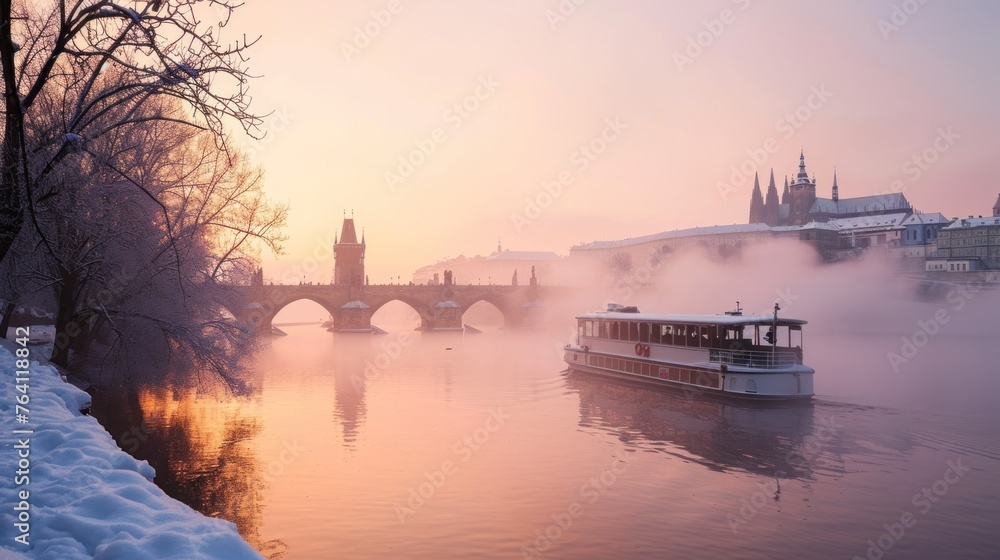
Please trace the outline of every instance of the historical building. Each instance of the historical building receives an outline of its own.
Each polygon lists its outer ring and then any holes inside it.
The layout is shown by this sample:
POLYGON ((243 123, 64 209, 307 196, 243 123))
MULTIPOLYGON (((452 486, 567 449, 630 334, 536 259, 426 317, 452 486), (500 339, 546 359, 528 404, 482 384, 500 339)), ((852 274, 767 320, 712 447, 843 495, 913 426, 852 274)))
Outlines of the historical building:
POLYGON ((933 271, 964 272, 982 270, 1000 270, 1000 206, 1000 202, 994 208, 994 217, 972 217, 956 220, 939 231, 935 248, 931 252, 926 263, 926 270, 933 271))
POLYGON ((335 259, 333 285, 350 285, 359 286, 367 283, 364 268, 364 262, 366 245, 363 232, 360 243, 358 241, 353 216, 349 219, 345 216, 339 238, 335 236, 334 253, 335 259))
POLYGON ((913 210, 903 194, 897 193, 841 199, 835 170, 830 198, 817 197, 815 175, 811 179, 806 170, 804 153, 800 153, 799 170, 791 184, 786 176, 782 197, 779 201, 772 168, 766 198, 762 194, 757 176, 751 196, 749 223, 759 223, 775 226, 802 225, 812 222, 825 222, 836 219, 895 214, 910 214, 913 210))

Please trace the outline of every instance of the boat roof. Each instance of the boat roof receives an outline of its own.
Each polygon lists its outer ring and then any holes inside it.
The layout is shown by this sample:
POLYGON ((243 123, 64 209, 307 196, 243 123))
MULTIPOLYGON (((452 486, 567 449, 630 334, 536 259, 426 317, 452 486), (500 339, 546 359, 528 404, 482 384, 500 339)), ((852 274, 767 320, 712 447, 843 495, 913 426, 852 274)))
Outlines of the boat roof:
MULTIPOLYGON (((667 314, 624 312, 595 312, 577 316, 578 319, 628 320, 673 323, 698 324, 712 324, 728 326, 743 325, 771 325, 774 321, 773 316, 749 315, 709 314, 700 315, 696 314, 667 314)), ((807 321, 799 319, 779 317, 777 323, 781 325, 806 325, 807 321)))

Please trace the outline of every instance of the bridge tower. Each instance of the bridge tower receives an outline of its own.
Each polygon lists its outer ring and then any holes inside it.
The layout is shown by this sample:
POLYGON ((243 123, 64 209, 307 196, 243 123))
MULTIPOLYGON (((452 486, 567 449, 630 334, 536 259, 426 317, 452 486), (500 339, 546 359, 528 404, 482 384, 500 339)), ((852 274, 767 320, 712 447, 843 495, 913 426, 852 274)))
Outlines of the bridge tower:
POLYGON ((335 260, 333 284, 340 285, 360 286, 365 284, 364 262, 366 245, 363 233, 360 243, 358 241, 352 212, 351 219, 345 216, 339 240, 335 237, 334 254, 335 260))

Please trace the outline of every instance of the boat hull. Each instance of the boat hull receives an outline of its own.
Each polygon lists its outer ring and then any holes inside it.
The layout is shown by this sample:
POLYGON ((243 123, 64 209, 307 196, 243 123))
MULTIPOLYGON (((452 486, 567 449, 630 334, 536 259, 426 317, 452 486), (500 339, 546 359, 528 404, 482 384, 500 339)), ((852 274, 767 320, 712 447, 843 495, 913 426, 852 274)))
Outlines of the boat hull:
POLYGON ((705 361, 693 362, 642 359, 632 356, 596 351, 584 346, 566 345, 564 349, 564 358, 570 370, 688 392, 736 399, 762 401, 807 400, 813 396, 813 369, 803 365, 779 368, 763 368, 741 367, 705 361))

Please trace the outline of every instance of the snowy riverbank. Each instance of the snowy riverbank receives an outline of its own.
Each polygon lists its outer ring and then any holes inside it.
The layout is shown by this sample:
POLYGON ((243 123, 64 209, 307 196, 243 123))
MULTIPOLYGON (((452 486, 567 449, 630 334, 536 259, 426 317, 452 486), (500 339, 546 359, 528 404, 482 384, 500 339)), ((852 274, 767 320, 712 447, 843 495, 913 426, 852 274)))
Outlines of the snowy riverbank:
POLYGON ((155 473, 151 466, 124 453, 97 420, 78 411, 90 402, 90 395, 63 381, 56 369, 41 361, 43 350, 29 345, 30 359, 28 382, 27 423, 18 423, 17 396, 24 394, 18 388, 15 350, 21 347, 3 339, 0 349, 0 376, 3 394, 0 407, 3 428, 0 434, 0 494, 2 505, 0 512, 0 558, 75 559, 224 559, 263 558, 240 537, 235 525, 224 520, 206 517, 166 495, 152 481, 155 473))

